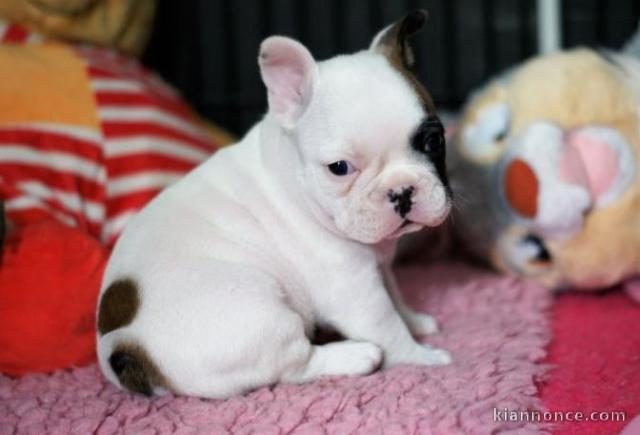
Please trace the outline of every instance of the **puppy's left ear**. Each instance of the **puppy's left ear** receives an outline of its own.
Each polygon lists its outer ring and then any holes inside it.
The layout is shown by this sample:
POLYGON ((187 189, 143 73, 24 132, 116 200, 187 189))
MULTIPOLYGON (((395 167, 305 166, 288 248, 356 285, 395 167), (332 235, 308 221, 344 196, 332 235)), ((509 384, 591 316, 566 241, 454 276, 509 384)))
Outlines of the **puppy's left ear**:
POLYGON ((305 46, 292 39, 279 36, 268 37, 263 41, 260 48, 259 63, 262 79, 267 88, 268 96, 269 111, 284 128, 290 129, 294 127, 310 103, 318 75, 318 67, 312 56, 305 46))
POLYGON ((370 46, 370 50, 385 55, 393 63, 399 64, 407 68, 411 68, 415 62, 415 58, 411 47, 407 40, 423 28, 428 17, 428 12, 425 10, 416 10, 406 15, 404 18, 386 27, 375 36, 370 46))

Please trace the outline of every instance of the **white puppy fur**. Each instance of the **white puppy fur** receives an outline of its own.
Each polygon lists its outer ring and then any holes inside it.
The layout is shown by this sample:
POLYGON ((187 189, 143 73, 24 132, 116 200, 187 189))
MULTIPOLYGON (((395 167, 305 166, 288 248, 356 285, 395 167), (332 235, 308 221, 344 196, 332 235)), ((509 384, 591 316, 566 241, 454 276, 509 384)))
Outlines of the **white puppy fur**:
POLYGON ((402 364, 446 365, 450 360, 449 353, 415 341, 411 334, 427 334, 437 331, 435 319, 407 308, 398 294, 390 266, 397 238, 402 234, 442 223, 451 207, 446 186, 428 155, 416 148, 416 140, 434 141, 431 136, 415 136, 429 115, 414 86, 378 47, 317 63, 302 44, 284 37, 270 37, 261 44, 259 62, 262 77, 268 91, 269 113, 237 144, 223 149, 154 200, 131 221, 115 247, 104 276, 99 314, 98 357, 103 372, 112 383, 147 394, 167 391, 205 397, 223 398, 276 382, 301 383, 329 375, 364 375, 378 368, 402 364), (347 340, 318 346, 309 341, 317 325, 328 325, 341 333, 347 340), (342 161, 339 168, 346 175, 334 175, 328 165, 342 161))

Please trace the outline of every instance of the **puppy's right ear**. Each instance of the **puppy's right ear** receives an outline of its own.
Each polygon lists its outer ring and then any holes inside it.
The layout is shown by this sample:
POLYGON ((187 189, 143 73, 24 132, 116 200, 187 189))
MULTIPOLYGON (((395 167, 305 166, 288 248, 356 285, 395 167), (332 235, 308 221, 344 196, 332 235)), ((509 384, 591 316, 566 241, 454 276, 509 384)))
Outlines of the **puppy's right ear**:
POLYGON ((263 41, 260 48, 259 63, 262 79, 268 91, 268 97, 269 111, 284 128, 290 129, 294 127, 301 116, 307 108, 310 102, 318 76, 318 68, 315 61, 307 48, 295 40, 286 37, 275 36, 267 38, 263 41))
POLYGON ((371 44, 369 49, 387 56, 391 62, 401 65, 408 69, 414 66, 415 58, 412 49, 408 42, 409 38, 421 30, 424 26, 428 17, 428 12, 425 10, 416 10, 409 13, 403 18, 395 23, 386 27, 375 36, 371 44))

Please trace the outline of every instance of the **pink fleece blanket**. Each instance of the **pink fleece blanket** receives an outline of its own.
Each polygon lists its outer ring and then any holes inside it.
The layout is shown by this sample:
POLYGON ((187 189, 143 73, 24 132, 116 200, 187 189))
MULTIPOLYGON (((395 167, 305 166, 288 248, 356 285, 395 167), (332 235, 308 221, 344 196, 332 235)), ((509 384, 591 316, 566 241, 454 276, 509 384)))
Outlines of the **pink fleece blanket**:
POLYGON ((412 434, 493 433, 497 432, 538 433, 541 427, 533 423, 507 422, 493 410, 538 410, 542 405, 537 395, 536 381, 546 372, 542 361, 549 338, 548 309, 551 297, 542 288, 461 265, 441 265, 430 268, 406 268, 398 271, 401 285, 413 307, 437 315, 443 332, 424 340, 452 351, 455 361, 451 366, 434 368, 409 366, 399 367, 360 378, 333 378, 302 386, 282 385, 258 390, 245 396, 219 401, 170 396, 148 399, 119 391, 104 380, 96 366, 57 372, 50 375, 31 375, 18 380, 0 376, 0 434, 172 433, 307 434, 331 433, 336 434, 412 434))

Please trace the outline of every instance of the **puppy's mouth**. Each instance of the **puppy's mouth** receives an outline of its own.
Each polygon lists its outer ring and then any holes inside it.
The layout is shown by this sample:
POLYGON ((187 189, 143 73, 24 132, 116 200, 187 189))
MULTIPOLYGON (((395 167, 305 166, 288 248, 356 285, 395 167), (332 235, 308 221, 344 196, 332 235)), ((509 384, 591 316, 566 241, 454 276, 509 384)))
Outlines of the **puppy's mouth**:
POLYGON ((403 235, 408 233, 417 231, 422 228, 423 225, 418 224, 408 219, 405 219, 396 230, 395 230, 386 237, 386 239, 396 239, 403 235))

